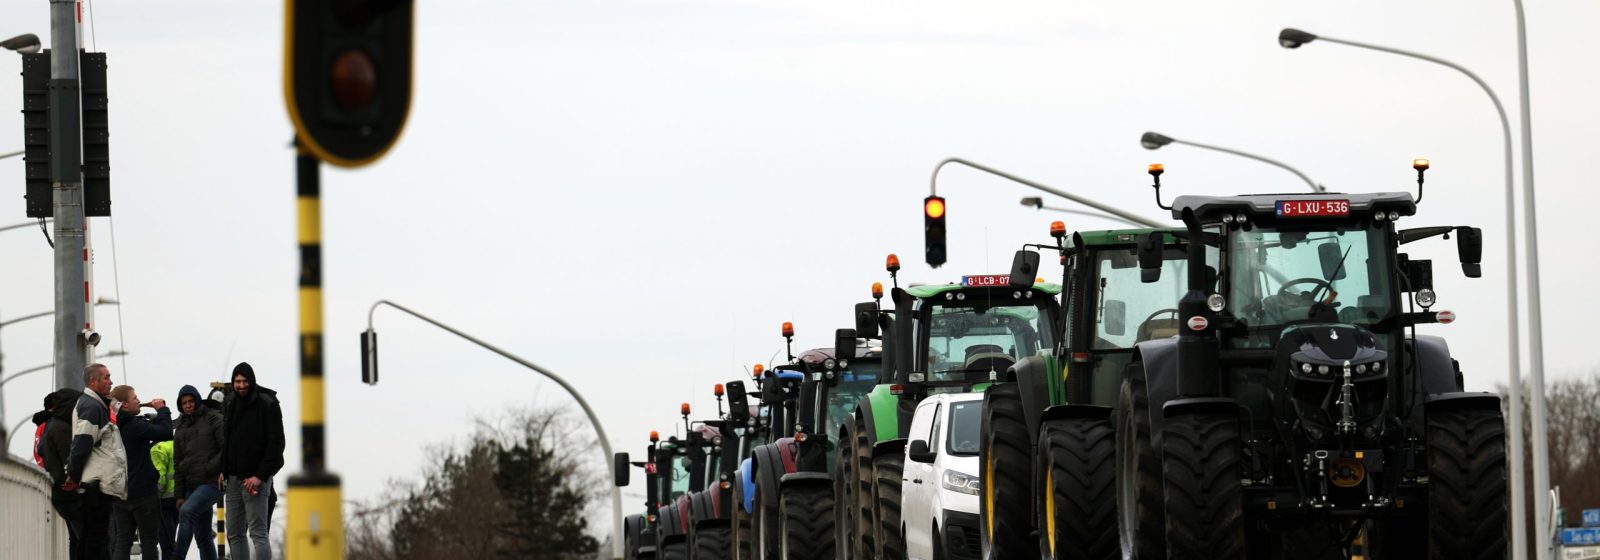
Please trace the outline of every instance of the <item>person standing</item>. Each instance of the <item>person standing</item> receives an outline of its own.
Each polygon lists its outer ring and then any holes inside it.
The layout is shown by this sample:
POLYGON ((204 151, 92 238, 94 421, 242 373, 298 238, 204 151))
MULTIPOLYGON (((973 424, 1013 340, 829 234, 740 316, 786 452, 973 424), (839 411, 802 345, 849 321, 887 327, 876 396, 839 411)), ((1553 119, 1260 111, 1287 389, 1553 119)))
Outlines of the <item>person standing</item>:
POLYGON ((270 500, 273 493, 273 478, 283 466, 285 442, 281 409, 275 391, 257 385, 255 372, 248 363, 241 362, 234 368, 231 380, 234 396, 225 403, 224 418, 225 434, 222 477, 225 483, 225 524, 231 557, 241 560, 268 560, 272 558, 268 535, 270 519, 270 500))
POLYGON ((48 422, 40 444, 40 456, 45 470, 53 481, 51 500, 55 510, 67 525, 69 538, 69 558, 76 560, 83 558, 83 525, 82 502, 75 488, 69 490, 66 485, 68 477, 67 466, 69 462, 72 436, 72 415, 75 403, 82 394, 78 391, 64 388, 52 393, 48 399, 52 416, 48 422))
POLYGON ((160 558, 161 517, 157 470, 151 458, 151 448, 157 443, 171 440, 173 435, 170 413, 164 400, 157 398, 148 404, 157 411, 153 421, 138 414, 141 407, 139 398, 133 386, 122 385, 112 389, 112 401, 120 405, 116 418, 123 445, 126 450, 128 469, 126 498, 115 503, 113 509, 114 528, 113 559, 128 560, 137 528, 142 559, 160 558))
POLYGON ((216 503, 222 498, 222 491, 216 483, 222 471, 222 455, 224 444, 224 422, 222 413, 205 404, 195 386, 185 385, 180 391, 178 399, 180 416, 175 425, 174 461, 177 469, 175 493, 179 516, 175 558, 186 558, 191 540, 198 550, 201 560, 217 560, 217 551, 211 521, 216 503))
POLYGON ((112 385, 109 369, 103 364, 96 363, 85 368, 85 388, 73 407, 71 440, 65 489, 80 492, 82 520, 81 542, 83 559, 104 560, 110 558, 109 527, 113 499, 126 499, 128 470, 127 456, 110 406, 112 385))
MULTIPOLYGON (((175 485, 174 440, 160 441, 151 447, 150 456, 158 475, 157 484, 160 507, 161 523, 159 532, 161 556, 165 559, 177 558, 173 555, 174 536, 176 531, 178 512, 176 504, 175 485)), ((174 427, 174 437, 176 432, 174 427)))

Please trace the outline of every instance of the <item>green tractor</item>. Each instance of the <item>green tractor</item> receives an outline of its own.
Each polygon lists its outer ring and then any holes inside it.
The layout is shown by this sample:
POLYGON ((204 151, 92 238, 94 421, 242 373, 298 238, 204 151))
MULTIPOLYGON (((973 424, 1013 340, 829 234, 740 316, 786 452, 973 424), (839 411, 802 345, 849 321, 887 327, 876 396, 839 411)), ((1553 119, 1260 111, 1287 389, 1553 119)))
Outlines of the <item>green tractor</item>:
MULTIPOLYGON (((858 334, 872 339, 882 329, 885 379, 862 398, 840 432, 839 471, 854 483, 845 490, 847 507, 837 531, 841 558, 903 558, 904 529, 900 523, 900 488, 910 419, 919 400, 934 393, 979 391, 998 380, 1019 360, 1038 355, 1052 363, 1061 312, 1054 297, 1060 293, 1059 285, 1036 283, 1032 268, 1005 275, 964 276, 960 284, 897 286, 892 290, 893 311, 880 309, 881 287, 874 291, 874 301, 857 305, 858 334)), ((979 533, 977 516, 952 515, 940 532, 957 541, 944 549, 957 554, 977 553, 979 542, 966 536, 979 533)), ((895 281, 899 267, 898 258, 890 254, 886 267, 895 281)))
MULTIPOLYGON (((1022 358, 985 392, 980 460, 982 470, 979 512, 983 558, 1012 558, 1038 554, 1044 558, 1103 559, 1120 558, 1113 484, 1114 445, 1111 412, 1136 343, 1176 335, 1178 324, 1171 303, 1185 291, 1178 277, 1187 264, 1175 230, 1140 229, 1082 232, 1068 236, 1061 221, 1050 224, 1054 245, 1028 245, 1058 252, 1065 286, 1060 304, 1067 312, 1051 339, 1057 345, 1049 351, 1022 358), (1160 284, 1143 283, 1137 247, 1141 240, 1157 244, 1158 266, 1170 272, 1160 284)), ((1019 251, 1016 267, 1027 267, 1039 258, 1019 251)))
MULTIPOLYGON (((1464 275, 1480 276, 1481 231, 1467 226, 1398 228, 1398 220, 1415 215, 1427 162, 1417 160, 1417 200, 1408 193, 1205 196, 1179 196, 1168 208, 1182 223, 1188 264, 1183 296, 1174 302, 1181 325, 1178 336, 1137 343, 1116 405, 1116 496, 1123 513, 1119 529, 1125 554, 1138 558, 1348 558, 1350 544, 1364 532, 1369 558, 1502 558, 1508 552, 1505 428, 1497 395, 1463 392, 1461 369, 1442 338, 1416 334, 1418 324, 1454 322, 1454 313, 1429 309, 1436 303, 1430 261, 1409 258, 1402 246, 1432 237, 1454 235, 1464 275)), ((1156 244, 1140 245, 1140 261, 1149 281, 1163 276, 1156 244)), ((1160 166, 1150 167, 1160 205, 1160 166)))

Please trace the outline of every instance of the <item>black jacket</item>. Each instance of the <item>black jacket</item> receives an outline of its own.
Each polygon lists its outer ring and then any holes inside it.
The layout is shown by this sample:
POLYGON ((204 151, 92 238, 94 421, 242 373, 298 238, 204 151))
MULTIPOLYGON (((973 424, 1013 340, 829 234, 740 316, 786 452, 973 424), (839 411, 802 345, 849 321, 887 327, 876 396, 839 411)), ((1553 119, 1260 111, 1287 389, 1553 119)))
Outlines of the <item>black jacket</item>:
POLYGON ((199 486, 215 483, 222 470, 222 457, 225 433, 223 414, 206 405, 194 386, 186 385, 179 391, 179 410, 182 410, 182 398, 187 397, 195 399, 196 409, 193 414, 182 414, 175 422, 174 448, 175 480, 175 496, 187 497, 188 493, 199 486))
POLYGON ((81 392, 70 389, 62 389, 52 394, 52 413, 44 435, 41 456, 44 460, 46 470, 54 482, 58 493, 59 486, 66 481, 69 455, 72 441, 72 417, 73 409, 81 392))
POLYGON ((248 364, 242 363, 235 368, 235 375, 245 375, 251 383, 251 389, 243 396, 236 395, 228 399, 224 406, 225 437, 222 473, 242 479, 254 476, 263 479, 271 479, 284 466, 285 440, 282 413, 275 391, 255 384, 254 374, 248 364))
POLYGON ((128 472, 127 492, 130 499, 158 494, 159 474, 154 466, 149 450, 156 442, 172 440, 173 430, 169 409, 164 407, 159 409, 153 421, 137 414, 118 410, 117 424, 127 456, 128 472))

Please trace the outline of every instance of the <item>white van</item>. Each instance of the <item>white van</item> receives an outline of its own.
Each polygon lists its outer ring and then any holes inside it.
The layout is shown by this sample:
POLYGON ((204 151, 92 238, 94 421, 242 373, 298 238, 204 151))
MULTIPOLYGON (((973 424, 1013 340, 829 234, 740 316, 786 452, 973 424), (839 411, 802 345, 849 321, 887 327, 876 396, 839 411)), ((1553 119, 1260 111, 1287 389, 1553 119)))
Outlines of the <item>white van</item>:
POLYGON ((911 422, 902 479, 902 501, 901 520, 907 557, 914 559, 947 559, 978 558, 982 555, 979 528, 979 455, 983 393, 947 393, 930 396, 918 404, 911 422))

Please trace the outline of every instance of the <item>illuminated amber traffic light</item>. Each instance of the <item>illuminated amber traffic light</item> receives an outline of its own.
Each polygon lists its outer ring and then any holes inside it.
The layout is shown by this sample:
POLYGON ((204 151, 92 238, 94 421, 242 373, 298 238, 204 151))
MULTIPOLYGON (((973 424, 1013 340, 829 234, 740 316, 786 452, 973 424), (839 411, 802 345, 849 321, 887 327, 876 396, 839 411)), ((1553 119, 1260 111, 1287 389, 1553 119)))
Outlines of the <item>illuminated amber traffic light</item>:
POLYGON ((944 199, 935 195, 929 195, 924 202, 925 226, 925 260, 932 268, 937 268, 946 262, 947 253, 946 248, 945 218, 947 209, 944 199))

